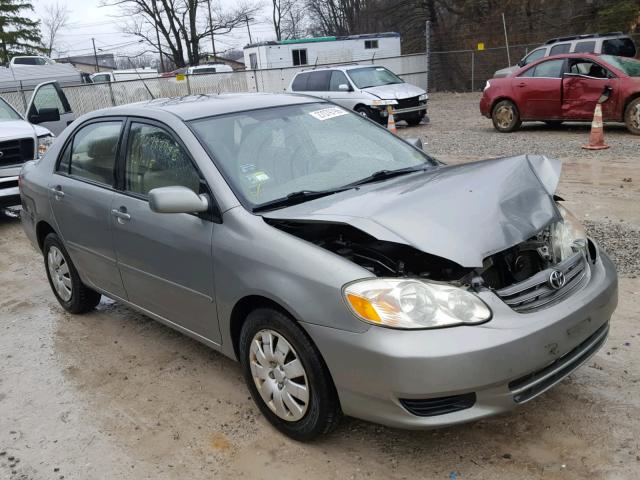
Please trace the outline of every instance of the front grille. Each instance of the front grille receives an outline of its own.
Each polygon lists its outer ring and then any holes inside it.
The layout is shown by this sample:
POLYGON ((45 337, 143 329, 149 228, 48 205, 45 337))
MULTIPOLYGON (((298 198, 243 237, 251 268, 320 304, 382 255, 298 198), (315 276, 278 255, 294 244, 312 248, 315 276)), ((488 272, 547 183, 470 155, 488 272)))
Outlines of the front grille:
POLYGON ((589 268, 583 253, 579 252, 551 268, 544 270, 521 282, 496 291, 498 296, 515 311, 523 313, 532 312, 550 306, 581 286, 585 283, 589 275, 589 268), (555 270, 563 273, 565 282, 561 288, 553 288, 550 283, 550 276, 555 270))
POLYGON ((426 417, 441 415, 467 409, 473 406, 476 400, 476 393, 471 393, 451 396, 426 399, 400 399, 400 402, 404 408, 412 414, 417 416, 426 417))
POLYGON ((23 163, 34 158, 34 142, 33 138, 25 138, 21 139, 17 139, 0 142, 0 166, 4 166, 15 165, 23 163))
POLYGON ((583 363, 603 345, 607 337, 610 324, 606 323, 587 339, 575 348, 566 354, 545 367, 535 372, 528 374, 509 383, 509 388, 516 403, 523 403, 542 393, 560 381, 583 363))
POLYGON ((419 96, 415 96, 417 97, 413 97, 402 99, 398 99, 397 102, 398 102, 397 109, 401 109, 405 108, 416 107, 419 105, 419 96))

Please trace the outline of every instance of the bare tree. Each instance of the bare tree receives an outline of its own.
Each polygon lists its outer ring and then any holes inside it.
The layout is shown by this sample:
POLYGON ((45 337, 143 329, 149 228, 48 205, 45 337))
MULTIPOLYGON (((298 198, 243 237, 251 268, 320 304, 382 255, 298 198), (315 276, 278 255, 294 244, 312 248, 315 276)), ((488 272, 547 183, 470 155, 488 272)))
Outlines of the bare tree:
POLYGON ((42 19, 43 35, 43 46, 48 56, 52 56, 52 53, 56 47, 59 31, 65 27, 68 23, 69 11, 67 6, 63 3, 56 2, 48 5, 45 8, 45 15, 42 19))
POLYGON ((187 64, 198 65, 200 61, 200 42, 212 32, 217 35, 228 33, 243 23, 246 17, 255 14, 259 7, 249 4, 239 4, 230 10, 214 9, 209 22, 208 6, 206 0, 103 0, 102 5, 120 6, 121 16, 129 19, 123 27, 123 31, 141 38, 156 51, 168 56, 177 67, 183 67, 187 64))

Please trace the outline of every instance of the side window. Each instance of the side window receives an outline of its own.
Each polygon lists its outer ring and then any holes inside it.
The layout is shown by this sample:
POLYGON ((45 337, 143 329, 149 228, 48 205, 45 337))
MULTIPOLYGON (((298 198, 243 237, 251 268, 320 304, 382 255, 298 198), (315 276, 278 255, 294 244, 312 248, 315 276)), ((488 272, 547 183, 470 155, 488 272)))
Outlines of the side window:
POLYGON ((257 69, 257 55, 256 53, 252 53, 249 55, 250 65, 250 69, 255 70, 257 69))
POLYGON ((310 75, 307 84, 307 91, 329 91, 329 84, 331 73, 331 71, 318 71, 310 73, 310 75))
POLYGON ((596 42, 594 41, 583 41, 577 43, 574 50, 575 53, 593 53, 595 50, 596 42))
POLYGON ((542 49, 535 50, 523 59, 523 65, 527 65, 535 61, 540 59, 545 56, 546 50, 545 48, 540 48, 542 49))
POLYGON ((77 131, 73 139, 70 150, 70 157, 64 158, 69 154, 65 150, 58 170, 65 168, 65 162, 69 162, 68 174, 110 186, 114 184, 114 172, 118 146, 122 125, 122 121, 111 121, 90 124, 77 131))
POLYGON ((100 74, 102 75, 97 75, 93 77, 93 82, 96 83, 106 83, 110 82, 110 78, 109 75, 105 74, 100 74))
POLYGON ((364 48, 367 49, 378 49, 378 40, 365 40, 364 44, 364 48))
POLYGON ((292 50, 292 57, 293 65, 296 66, 303 65, 307 65, 307 50, 305 49, 294 49, 296 50, 292 50))
POLYGON ((593 62, 588 60, 584 60, 580 59, 572 62, 569 71, 574 74, 578 74, 600 79, 605 79, 609 77, 608 71, 603 67, 593 62))
POLYGON ((183 186, 192 190, 196 193, 200 193, 200 177, 196 169, 182 148, 169 133, 160 127, 134 122, 131 126, 128 143, 125 172, 125 190, 146 196, 151 189, 170 186, 183 186))
POLYGON ((613 39, 608 39, 603 41, 602 52, 604 54, 612 55, 617 56, 632 57, 636 57, 636 50, 634 42, 629 38, 617 38, 613 39))
POLYGON ((565 43, 563 44, 559 44, 552 47, 550 51, 550 56, 562 54, 569 53, 571 45, 570 43, 565 43))
POLYGON ((54 85, 48 84, 38 89, 33 100, 33 104, 32 111, 29 112, 29 115, 37 114, 39 112, 43 109, 57 109, 60 115, 67 113, 71 110, 64 104, 54 85), (33 111, 34 107, 36 111, 33 111))
POLYGON ((332 91, 340 91, 339 86, 342 85, 349 85, 348 81, 345 74, 341 71, 335 71, 331 72, 331 76, 329 90, 332 91))
POLYGON ((560 78, 562 75, 562 71, 564 63, 564 59, 557 59, 543 62, 539 64, 535 67, 534 77, 555 78, 560 78))
POLYGON ((297 75, 292 84, 292 90, 295 91, 303 91, 307 90, 307 83, 309 75, 308 73, 305 73, 297 75))

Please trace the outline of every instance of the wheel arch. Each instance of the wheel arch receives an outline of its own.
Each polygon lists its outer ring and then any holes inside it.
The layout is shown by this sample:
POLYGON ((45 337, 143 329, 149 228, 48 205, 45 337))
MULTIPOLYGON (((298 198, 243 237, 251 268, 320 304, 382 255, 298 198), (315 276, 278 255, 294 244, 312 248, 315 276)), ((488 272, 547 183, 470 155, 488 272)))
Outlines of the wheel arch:
POLYGON ((42 220, 37 223, 36 228, 36 238, 38 247, 42 252, 44 244, 44 240, 48 234, 57 232, 53 228, 46 220, 42 220))
POLYGON ((512 98, 506 95, 501 95, 492 101, 490 109, 490 114, 492 117, 495 106, 500 102, 504 100, 507 100, 513 103, 518 110, 518 112, 520 111, 517 102, 512 98))
POLYGON ((628 108, 631 103, 635 100, 639 98, 640 98, 640 90, 629 95, 624 104, 624 108, 622 110, 622 116, 624 120, 628 108))

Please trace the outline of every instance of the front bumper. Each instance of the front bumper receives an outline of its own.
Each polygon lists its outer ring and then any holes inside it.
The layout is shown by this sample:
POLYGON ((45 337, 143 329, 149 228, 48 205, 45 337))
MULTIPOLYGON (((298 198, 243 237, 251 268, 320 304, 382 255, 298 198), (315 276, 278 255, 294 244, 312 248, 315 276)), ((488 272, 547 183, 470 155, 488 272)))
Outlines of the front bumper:
POLYGON ((0 210, 8 207, 12 207, 20 205, 20 196, 18 184, 18 176, 5 176, 7 177, 0 176, 0 210))
POLYGON ((585 286, 558 304, 533 313, 520 314, 512 310, 490 291, 479 294, 494 312, 494 318, 484 325, 413 331, 406 331, 372 327, 364 333, 353 333, 305 323, 305 327, 321 352, 332 375, 345 414, 386 425, 405 428, 430 428, 462 423, 507 411, 549 389, 589 358, 604 343, 608 330, 608 322, 617 304, 617 277, 615 268, 606 254, 600 252, 597 261, 591 265, 591 277, 585 286), (472 405, 459 411, 432 416, 420 416, 410 413, 401 402, 466 395, 475 396, 472 405))

